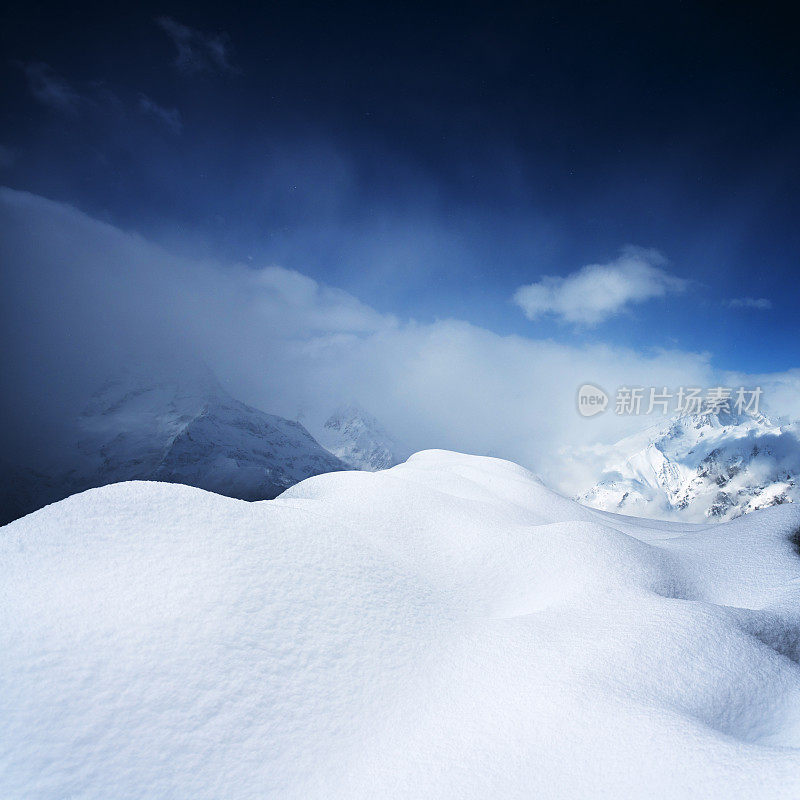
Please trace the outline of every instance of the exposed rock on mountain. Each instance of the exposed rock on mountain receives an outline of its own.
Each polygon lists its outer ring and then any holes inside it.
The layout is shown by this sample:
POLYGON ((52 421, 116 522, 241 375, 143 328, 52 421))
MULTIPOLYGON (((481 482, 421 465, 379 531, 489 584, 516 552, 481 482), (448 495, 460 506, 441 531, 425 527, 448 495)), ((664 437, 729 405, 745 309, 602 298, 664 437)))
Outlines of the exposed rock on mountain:
POLYGON ((262 412, 231 397, 209 372, 189 376, 159 376, 156 380, 131 371, 104 384, 94 394, 73 426, 73 442, 48 456, 47 465, 35 467, 3 467, 3 495, 0 499, 0 518, 5 522, 81 490, 121 481, 141 479, 186 484, 236 498, 249 500, 270 499, 306 477, 347 468, 345 464, 318 444, 300 423, 262 412))
POLYGON ((581 502, 605 510, 644 516, 667 518, 678 516, 688 520, 731 519, 751 511, 800 499, 798 480, 800 473, 800 443, 797 425, 779 425, 760 414, 736 414, 723 410, 679 417, 622 440, 608 450, 602 475, 596 484, 579 498, 581 502))
POLYGON ((389 468, 405 460, 410 454, 385 429, 376 418, 354 403, 350 403, 337 409, 327 420, 319 436, 319 441, 331 452, 340 459, 356 469, 374 471, 389 468))

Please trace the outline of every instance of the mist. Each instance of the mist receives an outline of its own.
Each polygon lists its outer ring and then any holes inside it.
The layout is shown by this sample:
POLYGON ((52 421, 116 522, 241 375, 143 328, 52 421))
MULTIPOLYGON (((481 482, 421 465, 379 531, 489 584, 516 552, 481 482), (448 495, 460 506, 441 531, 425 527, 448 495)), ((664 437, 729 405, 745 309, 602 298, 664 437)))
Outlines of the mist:
MULTIPOLYGON (((611 390, 622 385, 713 385, 733 376, 715 368, 710 354, 665 349, 648 351, 591 341, 578 345, 514 335, 501 335, 458 318, 423 322, 379 312, 346 292, 279 265, 246 265, 185 257, 139 235, 94 219, 70 206, 6 188, 0 194, 3 271, 3 416, 3 452, 19 463, 35 462, 45 447, 62 440, 96 384, 134 363, 153 373, 189 370, 206 363, 232 395, 262 410, 300 420, 313 431, 339 403, 355 400, 374 414, 410 449, 445 448, 512 459, 542 474, 550 484, 574 492, 593 476, 591 459, 570 459, 573 449, 615 441, 649 420, 610 414, 585 420, 576 413, 575 392, 586 381, 611 390)), ((794 413, 796 374, 760 375, 759 381, 784 388, 773 397, 780 413, 794 413)))

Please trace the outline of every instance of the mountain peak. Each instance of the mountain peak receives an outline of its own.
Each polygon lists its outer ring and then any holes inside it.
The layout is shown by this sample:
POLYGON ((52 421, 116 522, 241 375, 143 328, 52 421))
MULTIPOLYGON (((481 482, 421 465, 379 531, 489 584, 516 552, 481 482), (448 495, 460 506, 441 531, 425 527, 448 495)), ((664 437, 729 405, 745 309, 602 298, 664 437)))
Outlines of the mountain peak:
POLYGON ((707 519, 729 519, 765 506, 800 500, 800 445, 796 425, 779 426, 763 414, 720 410, 679 416, 622 440, 609 449, 599 481, 579 498, 588 505, 605 510, 627 512, 660 518, 682 518, 692 522, 707 519))
POLYGON ((323 445, 336 456, 356 469, 375 471, 391 467, 401 462, 409 455, 375 417, 364 409, 356 402, 352 400, 340 406, 328 417, 318 438, 323 445))
POLYGON ((72 427, 72 439, 62 447, 53 447, 53 455, 45 474, 36 474, 28 467, 16 465, 8 475, 3 474, 0 515, 9 520, 76 492, 111 483, 133 480, 156 480, 186 484, 244 500, 272 499, 290 486, 313 475, 346 469, 347 465, 323 447, 300 424, 246 405, 229 395, 209 369, 178 366, 174 369, 149 372, 133 365, 107 380, 93 393, 72 427))

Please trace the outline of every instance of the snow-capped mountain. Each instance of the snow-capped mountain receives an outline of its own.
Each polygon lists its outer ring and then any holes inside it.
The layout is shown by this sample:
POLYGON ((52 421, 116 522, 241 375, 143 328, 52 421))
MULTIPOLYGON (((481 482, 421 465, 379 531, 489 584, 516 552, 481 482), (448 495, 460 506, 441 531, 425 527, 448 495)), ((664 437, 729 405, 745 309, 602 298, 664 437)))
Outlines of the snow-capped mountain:
POLYGON ((72 426, 69 445, 51 454, 44 466, 3 469, 2 517, 7 521, 47 504, 85 489, 126 480, 154 480, 186 484, 239 499, 256 500, 273 498, 290 486, 310 476, 349 467, 318 444, 300 423, 262 412, 231 397, 208 371, 183 375, 146 376, 132 369, 100 386, 72 426))
POLYGON ((721 410, 678 417, 624 439, 607 450, 602 475, 596 484, 578 498, 581 502, 600 509, 656 518, 680 517, 688 520, 731 519, 761 508, 800 500, 800 443, 797 424, 779 425, 760 414, 738 414, 721 410))
POLYGON ((318 435, 318 440, 334 455, 355 469, 374 471, 388 468, 402 462, 410 455, 410 451, 402 447, 385 429, 376 418, 355 403, 351 402, 338 408, 326 421, 323 428, 318 435))

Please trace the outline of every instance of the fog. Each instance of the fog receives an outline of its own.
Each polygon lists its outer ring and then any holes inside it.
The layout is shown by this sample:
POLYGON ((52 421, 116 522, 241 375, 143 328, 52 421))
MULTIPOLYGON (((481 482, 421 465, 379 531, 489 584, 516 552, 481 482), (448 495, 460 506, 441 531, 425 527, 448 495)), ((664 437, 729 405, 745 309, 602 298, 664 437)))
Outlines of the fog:
MULTIPOLYGON (((439 447, 512 459, 542 474, 545 480, 565 491, 576 491, 593 478, 591 458, 578 462, 568 456, 574 448, 614 441, 655 420, 608 413, 584 420, 575 412, 577 386, 589 381, 611 392, 621 385, 709 386, 753 376, 720 374, 709 354, 673 350, 643 351, 595 342, 580 345, 494 333, 458 318, 421 322, 380 313, 347 293, 280 266, 226 263, 182 257, 143 237, 91 218, 72 207, 6 188, 0 192, 0 244, 3 267, 2 287, 3 454, 16 463, 33 464, 63 437, 94 386, 129 363, 167 372, 206 363, 232 395, 261 409, 302 421, 313 431, 338 404, 355 399, 412 450, 439 447)), ((799 379, 797 374, 757 376, 762 385, 774 386, 773 411, 794 416, 799 379)))

